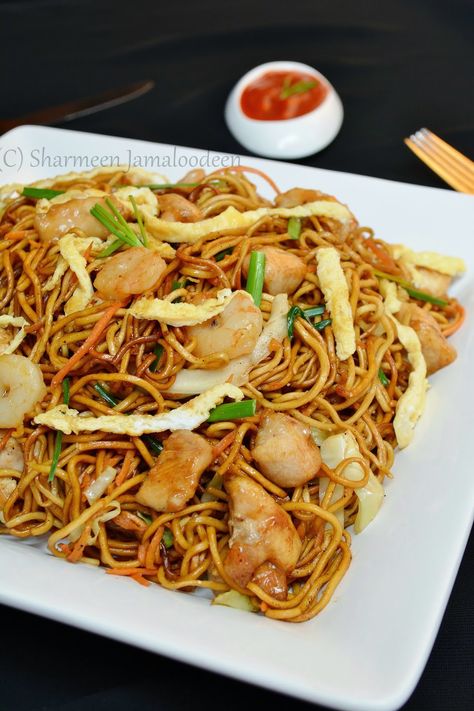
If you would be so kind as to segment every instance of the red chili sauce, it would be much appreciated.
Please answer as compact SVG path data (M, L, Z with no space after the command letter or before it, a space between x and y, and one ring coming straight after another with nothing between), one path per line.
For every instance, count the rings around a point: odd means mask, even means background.
M319 78L306 73L294 71L271 71L262 75L253 81L246 87L241 96L241 107L244 114L251 119L266 121L291 119L311 112L321 104L327 95L328 88Z

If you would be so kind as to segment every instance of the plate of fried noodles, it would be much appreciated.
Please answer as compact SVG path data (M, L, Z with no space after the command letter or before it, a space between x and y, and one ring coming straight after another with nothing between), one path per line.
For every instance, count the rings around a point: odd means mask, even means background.
M53 159L7 174L0 196L0 600L199 665L315 701L345 708L395 708L407 697L419 677L439 624L469 529L474 489L467 477L469 383L463 365L473 348L465 322L472 296L472 198L443 191L253 159L209 162L209 154L184 148L188 169L144 161L144 156L165 156L171 147L27 126L2 137L2 147L18 146L25 156L41 145L45 152L111 155L134 151L143 164L103 162L98 167L57 171Z

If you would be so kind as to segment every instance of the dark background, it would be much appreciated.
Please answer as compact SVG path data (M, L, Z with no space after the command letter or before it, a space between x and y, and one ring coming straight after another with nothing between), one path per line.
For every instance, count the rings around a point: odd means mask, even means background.
M0 2L1 118L10 117L151 77L157 83L153 92L129 104L67 124L67 128L246 154L228 132L223 119L223 104L233 84L246 71L260 62L288 58L314 65L330 79L341 96L345 110L345 122L336 140L326 150L299 163L440 187L446 187L403 145L403 138L425 125L466 154L474 156L473 47L474 5L472 0L435 2L428 0L292 0L288 2L198 0L194 2L127 0L16 1ZM11 609L0 607L0 711L162 710L177 711L190 708L199 711L218 704L226 709L251 708L271 704L273 711L314 709L319 708L215 675ZM472 558L474 543L471 538L439 634L421 682L404 710L461 711L473 708L473 626L474 614Z

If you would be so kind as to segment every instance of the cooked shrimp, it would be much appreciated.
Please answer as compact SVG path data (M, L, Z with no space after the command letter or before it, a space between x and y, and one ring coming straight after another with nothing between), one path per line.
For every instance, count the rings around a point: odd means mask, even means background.
M200 476L213 460L213 453L211 445L201 436L187 430L177 430L171 434L165 442L163 450L142 485L136 496L137 501L157 511L173 512L181 510L194 495L198 485Z
M272 563L267 561L258 567L251 580L266 592L266 593L279 600L283 600L287 599L288 588L286 574L282 569Z
M278 195L275 199L275 205L279 207L289 208L311 202L322 200L326 201L328 200L335 201L334 197L316 190L300 188L294 188Z
M289 415L271 411L266 411L263 417L257 434L252 452L253 457L263 474L276 484L283 487L296 487L302 485L316 476L321 466L321 458L319 449L313 439L309 428Z
M16 427L22 423L26 413L30 412L37 403L42 400L46 392L43 376L40 366L32 362L25 356L10 354L0 356L0 428L7 428Z
M193 352L198 357L203 357L214 353L223 352L227 353L230 359L251 353L262 330L263 318L260 310L254 303L251 296L244 293L237 293L220 314L198 325L186 328L188 335L195 339L196 344Z
M185 176L178 181L180 191L188 194L192 192L197 186L206 176L204 169L194 169L185 174Z
M104 299L122 299L135 294L140 294L152 288L166 268L166 263L158 254L144 247L131 247L109 258L95 278L94 285L96 289Z
M0 452L0 469L8 469L20 472L22 472L24 467L24 456L22 447L18 441L14 437L10 437L4 447ZM0 440L4 437L6 433L0 430Z
M160 219L173 222L195 222L202 219L202 215L201 211L196 205L179 194L173 193L170 193L157 196L158 205L160 210Z
M41 240L46 241L57 239L66 234L75 228L81 230L85 236L106 238L110 231L89 213L96 203L107 207L105 203L105 197L89 196L84 198L75 198L59 203L53 203L47 212L37 212L34 220L34 224ZM120 203L116 201L117 209L122 210Z
M448 365L456 359L457 353L455 349L448 341L441 331L439 324L429 312L415 304L411 303L404 303L399 312L399 316L402 322L406 323L412 327L416 332L420 340L423 356L426 362L427 368L427 374L429 375Z
M301 541L289 516L261 486L249 477L238 475L231 475L224 483L229 496L230 517L229 522L232 534L229 543L229 551L224 562L225 571L241 586L245 587L259 566L268 561L282 569L285 573L289 573L296 565L301 551Z
M264 290L270 294L275 295L282 293L292 294L304 279L307 269L305 263L298 256L278 248L270 246L265 246L257 250L265 254L265 267ZM250 258L249 254L245 259L243 265L243 271L245 276L247 276Z

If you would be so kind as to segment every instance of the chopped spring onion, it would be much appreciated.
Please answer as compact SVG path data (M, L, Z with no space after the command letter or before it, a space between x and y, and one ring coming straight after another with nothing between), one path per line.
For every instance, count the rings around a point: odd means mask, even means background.
M168 549L173 545L174 537L172 532L167 528L166 527L163 534L162 539L161 539L167 549Z
M142 440L155 455L159 455L163 449L163 445L160 440L159 440L152 435L146 434L142 436Z
M260 306L262 296L265 271L265 255L263 252L251 251L246 287L246 291L251 295L256 306Z
M114 204L107 198L106 203L109 209L109 211L97 202L90 211L90 214L103 224L110 233L115 235L121 243L130 246L142 246L142 243L130 226L125 220ZM117 249L116 241L105 250L99 254L99 257L109 256L111 248Z
M133 195L130 195L129 198L132 205L135 217L140 230L141 240L144 246L148 248L148 240L146 232L143 223L141 215L138 208L137 204Z
M93 387L107 404L111 407L118 405L119 401L110 394L108 390L107 390L102 386L98 383L95 383Z
M159 364L159 363L164 351L164 347L160 344L157 344L155 348L154 347L153 352L156 357L154 361L150 364L149 369L151 372L155 372Z
M402 278L376 269L374 269L374 274L379 277L398 283L401 287L405 289L409 295L413 298L443 307L448 305L449 302L422 291L416 289L408 282Z
M255 415L256 411L256 400L244 400L240 402L226 403L218 406L212 410L207 421L208 423L239 419Z
M297 317L302 317L309 323L318 330L321 330L331 323L331 319L325 319L316 324L311 322L310 318L315 316L322 315L326 309L325 305L321 305L303 310L299 306L294 306L289 310L287 315L288 333L290 340L293 338L294 330L294 322Z
M389 380L384 372L382 368L379 368L378 375L380 381L384 387L387 387L390 381Z
M223 250L217 253L214 258L215 258L216 263L222 260L226 255L232 254L233 250L233 246Z
M332 318L327 318L329 319L324 319L319 322L314 323L312 324L316 330L321 331L332 323Z
M173 291L178 289L185 288L186 287L188 282L187 281L185 278L182 282L178 281L173 281L172 284L171 290Z
M287 228L288 234L291 239L298 239L300 235L301 231L301 219L293 216L289 218Z
M159 455L163 448L162 442L152 435L147 434L142 436L142 440L155 455ZM98 383L94 383L94 388L103 399L110 407L114 407L119 404L119 400L112 396L103 386Z
M171 183L153 184L149 184L141 187L147 187L151 190L160 190L177 188L196 187L201 184L198 182L182 182L178 183Z
M290 83L291 79L287 78L284 83L282 89L280 93L280 99L286 99L292 96L292 95L305 93L310 90L317 86L318 82L315 80L303 80L299 81L292 85Z
M53 482L59 459L61 453L62 443L62 438L63 434L61 431L57 431L56 435L55 442L49 475L48 476L48 482ZM62 385L63 401L65 405L69 405L70 397L69 378L63 378Z
M139 518L143 520L147 525L148 527L152 522L152 517L148 515L143 512L139 511L137 511L136 514Z
M23 189L22 196L37 199L43 199L41 198L51 199L57 196L65 193L67 191L61 190L45 189L30 187L26 187Z

